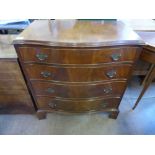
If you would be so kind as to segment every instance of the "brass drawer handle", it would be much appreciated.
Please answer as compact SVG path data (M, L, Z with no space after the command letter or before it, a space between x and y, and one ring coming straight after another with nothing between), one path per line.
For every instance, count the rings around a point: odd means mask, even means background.
M52 88L48 88L46 91L46 92L51 93L55 93L55 90Z
M52 74L51 72L46 71L42 71L41 74L44 78L50 77Z
M56 107L56 103L50 102L48 105L50 108L55 109Z
M43 53L39 53L35 55L37 56L36 57L41 61L42 61L48 58L48 55Z
M112 78L116 76L116 71L115 70L110 70L112 71L109 71L105 74L110 78Z
M119 53L113 53L111 56L111 57L113 61L117 61L121 58L121 54Z
M107 94L111 92L112 92L112 88L110 87L108 88L106 88L103 90L105 94Z

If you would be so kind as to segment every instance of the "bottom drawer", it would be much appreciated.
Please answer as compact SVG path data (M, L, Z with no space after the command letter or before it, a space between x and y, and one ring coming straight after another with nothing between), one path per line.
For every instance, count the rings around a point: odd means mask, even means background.
M37 105L40 110L63 111L74 113L82 112L93 111L110 111L118 108L120 102L120 98L109 98L105 99L85 100L63 100L54 98L46 97L37 97Z
M39 96L59 97L66 98L84 98L99 97L112 96L116 96L118 97L122 95L126 86L126 81L118 81L110 82L86 84L60 84L49 82L32 81L31 83L36 95Z

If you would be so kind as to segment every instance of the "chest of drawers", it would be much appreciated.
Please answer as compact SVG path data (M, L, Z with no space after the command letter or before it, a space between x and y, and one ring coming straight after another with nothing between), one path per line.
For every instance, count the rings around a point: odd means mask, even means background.
M47 112L79 113L88 112L108 112L110 118L117 118L119 111L119 105L127 85L127 82L131 75L134 63L138 58L141 51L140 45L142 44L141 40L130 30L126 31L126 36L122 33L127 29L120 24L105 24L89 22L82 22L76 21L71 27L65 28L63 26L64 21L51 23L50 21L36 21L16 39L14 43L19 59L20 65L26 80L27 85L31 92L37 109L37 114L39 118L43 118ZM44 32L40 32L41 26L43 31ZM130 33L131 37L128 37Z

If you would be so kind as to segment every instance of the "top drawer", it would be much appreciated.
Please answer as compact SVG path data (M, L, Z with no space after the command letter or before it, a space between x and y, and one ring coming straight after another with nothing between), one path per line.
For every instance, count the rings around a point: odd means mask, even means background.
M114 48L110 48L106 47L102 48L78 48L80 49L74 48L59 48L36 46L22 46L18 48L23 62L35 62L51 64L93 64L113 62L121 62L125 61L128 62L132 62L136 59L137 55L137 51L139 50L139 47L125 47L125 46Z

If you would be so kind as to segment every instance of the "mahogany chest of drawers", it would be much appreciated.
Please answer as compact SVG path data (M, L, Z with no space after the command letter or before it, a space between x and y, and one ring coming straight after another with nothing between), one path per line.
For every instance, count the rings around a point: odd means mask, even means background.
M137 35L131 30L127 28L121 23L118 22L114 23L106 23L86 21L68 20L57 20L53 21L43 20L41 21L36 21L25 30L14 42L15 47L19 58L19 62L25 78L28 87L34 100L37 112L37 115L40 119L45 117L47 112L79 113L88 112L108 112L110 118L117 118L119 111L119 105L127 85L127 81L131 76L134 64L138 58L141 51L140 45L143 43Z

